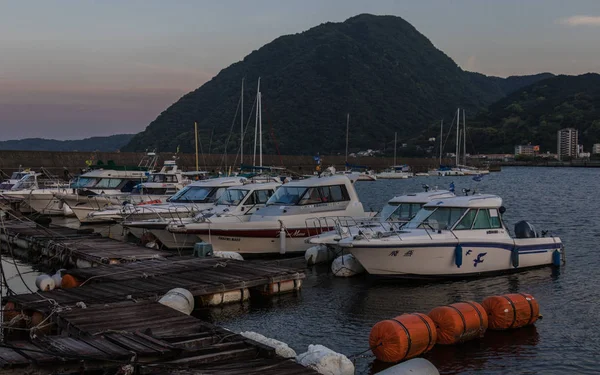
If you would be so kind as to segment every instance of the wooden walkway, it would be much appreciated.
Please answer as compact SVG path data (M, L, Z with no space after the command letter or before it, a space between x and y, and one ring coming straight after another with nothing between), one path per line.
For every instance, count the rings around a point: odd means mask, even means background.
M156 300L173 288L186 288L196 297L208 296L235 290L249 290L250 294L277 294L277 292L270 293L271 287L283 282L292 283L297 291L301 286L301 281L306 275L301 270L275 266L263 263L216 258L172 257L166 259L152 260L108 266L71 270L66 272L84 283L80 287L67 289L57 289L47 292L10 296L5 299L12 302L19 308L47 312L50 305L47 300L52 300L60 306L72 306L80 302L90 305L130 300Z
M43 262L64 268L75 267L80 268L91 267L104 264L116 264L148 259L152 259L173 256L173 252L159 251L129 243L102 237L91 230L67 228L53 225L44 227L31 222L25 222L15 221L5 222L3 227L0 227L0 240L3 250L18 257L33 259L39 259Z
M43 374L60 367L64 374L70 365L80 365L79 360L84 360L86 369L102 368L111 369L129 363L134 353L140 374L167 374L176 371L181 374L254 374L258 375L283 374L316 374L316 372L292 361L277 356L274 349L217 326L202 321L155 302L127 302L82 308L74 308L58 312L52 318L61 337L48 336L30 341L9 342L6 348L0 348L0 366L3 374L10 369L35 373L32 368Z

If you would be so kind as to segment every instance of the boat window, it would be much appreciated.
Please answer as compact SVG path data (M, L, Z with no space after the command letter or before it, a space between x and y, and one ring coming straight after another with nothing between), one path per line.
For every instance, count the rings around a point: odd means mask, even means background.
M336 185L334 186L327 186L321 187L321 192L324 202L334 202L347 201L349 200L349 196L346 189L344 185Z
M493 228L491 223L489 211L488 209L480 209L475 220L473 227L473 229L489 229Z
M324 201L323 200L320 193L321 188L313 187L308 189L302 197L298 204L301 205L316 204L321 203Z
M211 202L216 202L222 195L226 190L227 192L227 187L219 187L217 188L213 188L213 189L209 194L208 201Z
M153 182L160 183L164 181L165 179L165 175L161 174L154 174L149 178L149 182Z
M424 208L420 211L417 214L406 226L406 228L419 228L439 230L443 230L451 228L462 216L466 210L465 208L438 207L436 208Z
M73 182L70 187L75 189L80 188L89 188L94 186L99 180L95 178L84 177L80 177Z
M237 189L229 189L224 192L221 195L215 204L222 205L238 206L244 197L248 194L249 190Z
M388 203L388 204L384 206L380 212L375 216L377 216L382 220L388 220L394 211L398 208L399 204L395 203Z
M4 182L0 184L0 190L10 190L14 184L12 184L9 182Z
M492 228L502 228L502 226L500 218L498 212L498 210L494 208L495 209L489 209L490 219L490 221Z
M128 193L132 191L138 184L138 181L128 180L120 189L121 192Z
M470 230L472 226L475 219L476 213L477 215L477 210L472 209L467 212L459 222L454 229L455 230Z
M122 179L106 178L102 178L95 186L95 188L115 188L123 181Z
M275 192L271 189L267 190L257 190L255 193L255 201L259 204L265 204L273 194Z
M212 191L212 189L208 187L192 186L187 186L169 199L172 202L204 202Z
M36 180L35 175L31 174L32 175L26 175L22 178L13 186L11 190L17 190L30 189L36 186L35 185Z
M276 204L282 204L293 205L297 204L300 199L305 193L308 189L305 187L290 187L280 186L275 192L267 202L267 205Z
M432 214L435 209L435 207L423 207L404 227L404 228L413 229L419 228L424 221Z

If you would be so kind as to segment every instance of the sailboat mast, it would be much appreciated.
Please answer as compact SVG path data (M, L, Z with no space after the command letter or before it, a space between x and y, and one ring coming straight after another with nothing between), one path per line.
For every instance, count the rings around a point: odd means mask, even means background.
M262 93L260 92L258 93L259 113L258 112L259 120L259 162L261 168L263 165L263 157L262 136Z
M457 167L459 163L460 141L460 109L458 109L457 112L457 131L456 142L456 146L455 161Z
M198 135L197 122L194 122L195 130L195 159L196 171L200 170L199 169L198 163L199 165L198 158Z
M256 102L257 108L256 106L255 121L254 142L253 162L253 166L256 166L256 153L258 134L258 127L259 115L258 115L260 103L259 101L260 91L260 76L258 80L257 93Z
M348 158L348 153L349 135L349 113L347 113L346 133L346 143L345 156L345 160L347 164Z
M442 161L443 137L443 119L441 120L440 133L440 166L442 165Z
M396 154L397 138L397 132L395 132L394 150L394 158L393 165L395 168L396 164Z
M243 165L243 158L244 152L243 152L244 130L244 123L243 108L244 86L244 82L245 78L242 79L241 94L241 106L240 127L240 165Z
M466 150L466 128L465 111L463 108L463 139L463 150L464 156L463 163L466 167L467 164L466 159L467 159Z

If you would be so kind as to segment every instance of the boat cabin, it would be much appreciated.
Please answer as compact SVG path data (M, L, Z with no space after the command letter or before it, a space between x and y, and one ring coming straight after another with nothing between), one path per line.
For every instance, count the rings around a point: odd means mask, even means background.
M223 193L229 188L233 186L241 186L247 180L239 177L225 177L221 178L217 178L200 181L189 184L167 200L171 203L212 203L217 202Z
M442 230L450 230L454 231L469 230L489 230L504 229L501 215L504 209L502 206L502 199L494 195L484 194L480 195L464 196L451 198L435 199L425 205L402 229L429 229L437 231Z
M142 171L126 171L110 170L96 169L79 176L72 181L69 188L85 191L90 191L95 193L107 190L118 191L125 193L130 193L134 188L134 187L142 182L146 181L147 177L146 173Z
M264 207L267 202L281 184L279 183L251 183L240 186L231 187L224 191L216 202L215 206L203 211L196 216L195 221L216 215L218 216L226 214L231 215L246 215L251 214L261 207Z
M394 197L388 201L388 202L376 216L381 222L388 221L408 221L420 211L423 206L433 200L436 200L456 197L453 193L447 190L434 190L432 191L413 193Z

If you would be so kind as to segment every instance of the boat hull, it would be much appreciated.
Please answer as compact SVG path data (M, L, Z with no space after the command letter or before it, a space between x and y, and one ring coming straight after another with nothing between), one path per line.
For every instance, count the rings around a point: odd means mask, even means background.
M389 277L410 278L439 278L472 277L493 274L549 265L553 265L553 251L562 252L562 245L559 240L552 238L533 238L502 242L462 242L462 263L457 265L456 249L459 241L448 241L436 243L406 243L395 245L357 244L349 249L370 274ZM514 251L518 251L518 260L515 264Z

